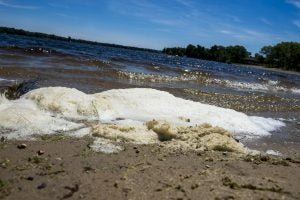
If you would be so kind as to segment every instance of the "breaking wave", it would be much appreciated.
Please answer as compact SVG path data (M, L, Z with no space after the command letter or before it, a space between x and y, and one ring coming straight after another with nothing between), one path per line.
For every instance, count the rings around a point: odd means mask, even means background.
M211 77L212 76L204 72L196 71L188 71L179 75L175 76L164 75L156 74L150 74L133 72L121 71L117 71L120 78L138 81L155 82L181 82L190 81L195 82L201 85L219 85L231 88L242 91L249 91L272 92L288 92L296 94L300 94L300 89L293 87L288 87L280 85L278 81L269 80L264 83L257 83L243 82L219 79Z

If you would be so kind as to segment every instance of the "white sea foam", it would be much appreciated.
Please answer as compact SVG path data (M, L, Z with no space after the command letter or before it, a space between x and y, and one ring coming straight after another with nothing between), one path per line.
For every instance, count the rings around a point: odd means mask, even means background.
M282 155L280 152L272 150L267 150L266 153L267 154L271 155L280 156Z
M62 118L55 117L50 113L41 109L32 101L25 99L15 100L17 101L0 100L0 133L9 139L30 139L32 135L52 134L65 132L72 131L75 135L79 133L76 132L85 126L79 123L75 123Z
M12 82L16 80L14 80L6 79L2 78L0 78L0 82Z
M111 141L107 139L101 138L97 138L93 143L88 146L94 151L97 152L101 152L110 154L113 153L117 153L123 150L123 148L122 147L111 143Z
M195 72L191 73L188 71L184 71L187 72L179 76L158 75L141 73L129 72L119 71L118 73L120 77L126 78L132 80L142 81L159 82L166 82L191 81L195 81L200 82L204 84L215 84L224 85L228 87L234 88L238 90L245 91L252 90L265 92L269 91L274 92L288 92L296 94L300 94L300 88L292 87L288 87L280 86L278 81L268 80L264 83L253 83L234 81L217 79L211 78L205 75L200 72Z
M93 95L97 99L104 99L110 104L105 107L109 107L109 109L101 111L100 120L107 122L111 121L117 118L122 118L142 122L148 121L152 119L165 120L176 126L193 126L198 124L208 123L212 125L221 127L233 133L238 133L252 135L268 135L270 131L272 131L284 125L284 123L270 118L254 117L249 117L243 113L232 110L182 99L175 97L169 93L152 89L137 89L112 90Z
M171 136L177 139L180 138L184 141L197 141L188 135L193 133L195 138L202 134L204 137L200 140L196 140L204 145L207 138L211 141L210 137L214 134L217 139L214 144L221 147L224 143L218 143L226 139L230 139L227 143L239 148L222 130L208 126L198 126L206 123L223 128L235 135L245 135L248 137L268 135L271 132L285 125L283 122L275 119L252 116L248 116L243 113L232 110L182 99L174 96L167 92L151 89L140 88L111 90L95 94L86 94L75 89L60 87L48 87L34 90L26 94L19 99L10 101L0 96L0 135L4 136L10 139L28 139L32 138L36 135L62 133L67 135L80 137L88 134L116 141L127 141L144 144L158 142L160 137ZM153 127L149 125L149 121L156 119L159 127ZM94 143L102 145L103 141L99 141ZM206 132L214 133L208 137ZM206 146L210 147L208 143Z
M214 79L213 83L214 82L219 84L223 84L229 87L235 88L239 90L250 90L263 91L282 92L289 92L297 94L300 94L300 89L298 88L292 87L294 88L289 88L278 85L278 81L274 81L270 80L266 83L263 84L259 83L250 83L234 81L224 80Z

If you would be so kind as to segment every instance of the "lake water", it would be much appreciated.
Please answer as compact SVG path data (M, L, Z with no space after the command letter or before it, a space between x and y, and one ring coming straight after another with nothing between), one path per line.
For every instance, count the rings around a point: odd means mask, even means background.
M85 93L92 94L112 89L133 88L152 88L168 92L180 98L231 109L250 115L276 119L284 122L285 126L272 132L271 135L252 139L246 139L240 138L242 142L251 148L266 151L271 149L286 154L300 153L300 75L296 73L289 73L246 66L241 66L208 61L182 57L171 56L160 53L156 53L95 45L25 37L19 36L0 34L0 86L5 86L39 77L39 87L60 86L77 89Z

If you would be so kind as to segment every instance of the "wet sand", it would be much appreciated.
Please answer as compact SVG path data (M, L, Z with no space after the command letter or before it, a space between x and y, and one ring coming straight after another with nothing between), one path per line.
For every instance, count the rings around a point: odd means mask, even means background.
M192 151L186 152L171 150L158 145L143 145L123 144L125 150L117 154L104 154L91 151L88 146L93 141L89 138L67 138L60 136L44 137L42 141L5 141L0 143L0 199L138 199L300 199L299 189L300 185L300 163L298 154L290 157L248 156L228 152L206 151L197 152ZM28 146L21 150L18 145L24 143Z

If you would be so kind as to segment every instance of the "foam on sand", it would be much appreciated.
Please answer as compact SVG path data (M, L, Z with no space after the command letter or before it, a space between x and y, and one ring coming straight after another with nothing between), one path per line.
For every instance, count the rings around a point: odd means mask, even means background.
M115 141L131 142L143 144L156 143L165 141L169 144L182 146L188 146L192 148L220 149L235 150L241 152L243 148L240 144L235 141L228 132L234 135L245 135L248 137L255 137L271 134L269 133L285 125L283 122L269 118L249 116L243 113L232 110L182 99L174 96L167 92L151 89L139 88L129 89L111 90L95 94L86 94L75 89L60 87L49 87L34 90L24 95L19 99L10 101L1 96L0 101L0 135L12 139L32 139L35 135L60 133L67 134L71 136L79 136L90 135ZM103 141L96 144L103 144Z
M153 119L167 121L176 126L192 126L207 123L212 124L210 125L221 127L234 134L241 134L251 136L269 135L271 132L284 125L282 122L268 118L246 116L246 114L229 109L222 108L214 106L191 101L178 98L167 92L151 89L136 88L132 89L112 90L92 95L98 99L104 99L108 102L107 109L101 109L100 120L104 122L109 122L120 123L114 120L118 118L125 119L129 119L136 122L142 122L149 121Z
M203 124L199 126L181 127L174 127L165 121L161 121L151 120L142 125L131 126L119 125L95 125L92 130L92 135L96 137L108 139L111 141L120 142L128 142L140 144L151 144L163 142L163 144L169 148L175 149L188 150L206 150L231 151L243 153L246 153L247 151L242 144L237 142L230 133L223 129L218 127L213 127L208 124Z
M75 133L80 129L84 127L84 125L80 123L76 123L69 121L65 119L56 117L52 114L39 108L34 102L29 100L23 99L12 101L5 100L2 96L0 99L0 135L1 135L10 139L31 139L33 135L51 134L60 133L71 131Z
M88 146L94 151L97 152L101 152L110 154L113 153L117 153L123 150L123 148L122 147L111 143L111 141L107 139L103 138L96 138L93 143Z

